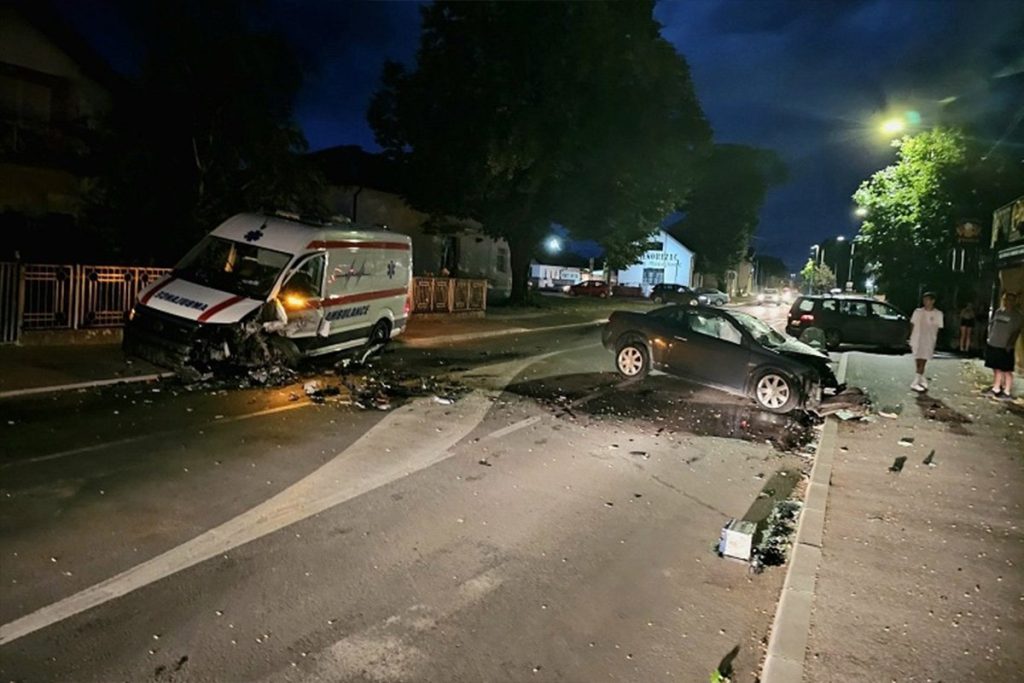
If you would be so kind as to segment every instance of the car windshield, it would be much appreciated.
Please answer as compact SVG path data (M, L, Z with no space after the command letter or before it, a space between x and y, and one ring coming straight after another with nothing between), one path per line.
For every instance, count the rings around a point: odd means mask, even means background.
M289 254L209 235L181 260L175 269L175 275L183 279L223 291L258 299L266 299L282 271L292 258Z
M761 320L753 316L743 313L734 311L732 314L736 321L754 337L758 342L767 347L772 348L779 346L787 341L787 337L778 332Z

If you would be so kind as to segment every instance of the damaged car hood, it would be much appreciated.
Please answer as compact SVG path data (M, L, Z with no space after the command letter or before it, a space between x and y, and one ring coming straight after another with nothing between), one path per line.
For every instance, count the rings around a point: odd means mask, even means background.
M203 286L172 275L157 282L140 294L139 303L152 309L200 323L236 323L263 304L261 301Z
M791 338L781 345L771 348L778 354L803 360L831 362L831 360L829 356L807 344Z

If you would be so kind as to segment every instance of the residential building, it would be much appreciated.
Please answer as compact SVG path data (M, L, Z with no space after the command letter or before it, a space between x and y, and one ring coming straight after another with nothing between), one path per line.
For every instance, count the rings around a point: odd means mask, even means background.
M640 287L646 297L655 285L663 283L692 286L695 260L694 253L679 241L664 230L660 230L653 234L648 249L641 257L638 262L617 272L615 284L625 287Z
M1017 292L1019 301L1024 298L1024 195L1016 200L996 210L993 214L991 246L995 253L995 263L998 274L993 299L993 305L998 306L999 296L1004 291ZM1017 340L1016 355L1017 370L1024 373L1024 334Z
M0 4L0 229L4 232L44 225L53 228L56 223L71 231L80 213L99 122L110 109L118 80L108 66L68 27L42 3L17 2Z

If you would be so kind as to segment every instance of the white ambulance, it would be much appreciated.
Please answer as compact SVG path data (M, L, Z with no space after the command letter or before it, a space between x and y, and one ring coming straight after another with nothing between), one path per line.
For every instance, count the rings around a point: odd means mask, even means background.
M410 237L342 222L318 224L283 215L239 214L224 222L187 253L170 274L141 292L125 329L124 350L169 367L191 366L198 369L223 361L252 366L275 359L291 363L302 357L349 351L367 354L404 330L410 310L412 260Z

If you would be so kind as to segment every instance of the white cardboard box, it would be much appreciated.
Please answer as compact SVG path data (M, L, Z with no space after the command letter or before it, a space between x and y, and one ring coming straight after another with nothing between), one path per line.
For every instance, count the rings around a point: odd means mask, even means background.
M740 520L732 520L722 529L719 546L719 552L725 556L746 561L750 561L753 538L757 526L752 522Z

